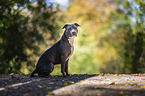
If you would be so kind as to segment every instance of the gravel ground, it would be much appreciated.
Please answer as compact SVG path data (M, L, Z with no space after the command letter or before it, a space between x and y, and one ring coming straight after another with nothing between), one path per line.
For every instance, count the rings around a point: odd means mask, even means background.
M37 77L29 77L29 75L0 75L0 96L41 96L64 95L86 96L90 95L91 96L93 95L98 96L145 96L145 74L129 74L131 75L123 74L75 74L68 77L65 77L65 78L60 75L54 75L54 77L50 77L44 78L36 76Z

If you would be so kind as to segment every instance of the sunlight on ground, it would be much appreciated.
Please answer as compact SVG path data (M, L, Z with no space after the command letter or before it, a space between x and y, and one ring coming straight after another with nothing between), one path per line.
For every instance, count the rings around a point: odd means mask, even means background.
M94 95L98 94L99 95L103 94L107 91L108 92L111 90L117 91L119 95L120 94L124 94L125 89L127 92L127 90L129 91L133 90L135 91L140 90L145 88L145 80L144 82L145 78L143 74L143 76L131 75L133 76L121 74L120 75L114 74L108 74L110 75L105 75L95 76L81 81L72 85L67 86L59 89L54 90L53 93L56 95L67 95L71 94L76 95ZM128 93L131 94L133 93Z

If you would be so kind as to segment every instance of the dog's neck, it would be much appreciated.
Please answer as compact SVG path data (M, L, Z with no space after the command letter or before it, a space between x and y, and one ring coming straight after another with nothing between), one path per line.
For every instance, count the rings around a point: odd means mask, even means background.
M65 35L65 31L61 39L65 41L68 41L71 46L73 46L74 40L74 38L77 36L68 37Z
M74 41L75 37L76 36L71 36L73 37L69 37L68 40L70 45L73 46Z

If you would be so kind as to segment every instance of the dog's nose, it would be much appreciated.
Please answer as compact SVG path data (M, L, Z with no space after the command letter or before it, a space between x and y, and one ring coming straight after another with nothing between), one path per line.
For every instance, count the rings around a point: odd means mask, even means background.
M76 32L72 32L72 34L77 36L77 33Z

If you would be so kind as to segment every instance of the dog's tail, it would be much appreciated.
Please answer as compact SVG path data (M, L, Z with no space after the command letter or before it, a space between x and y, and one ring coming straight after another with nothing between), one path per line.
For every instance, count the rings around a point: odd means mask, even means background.
M31 73L30 77L34 77L34 74L38 72L37 71L36 69Z

